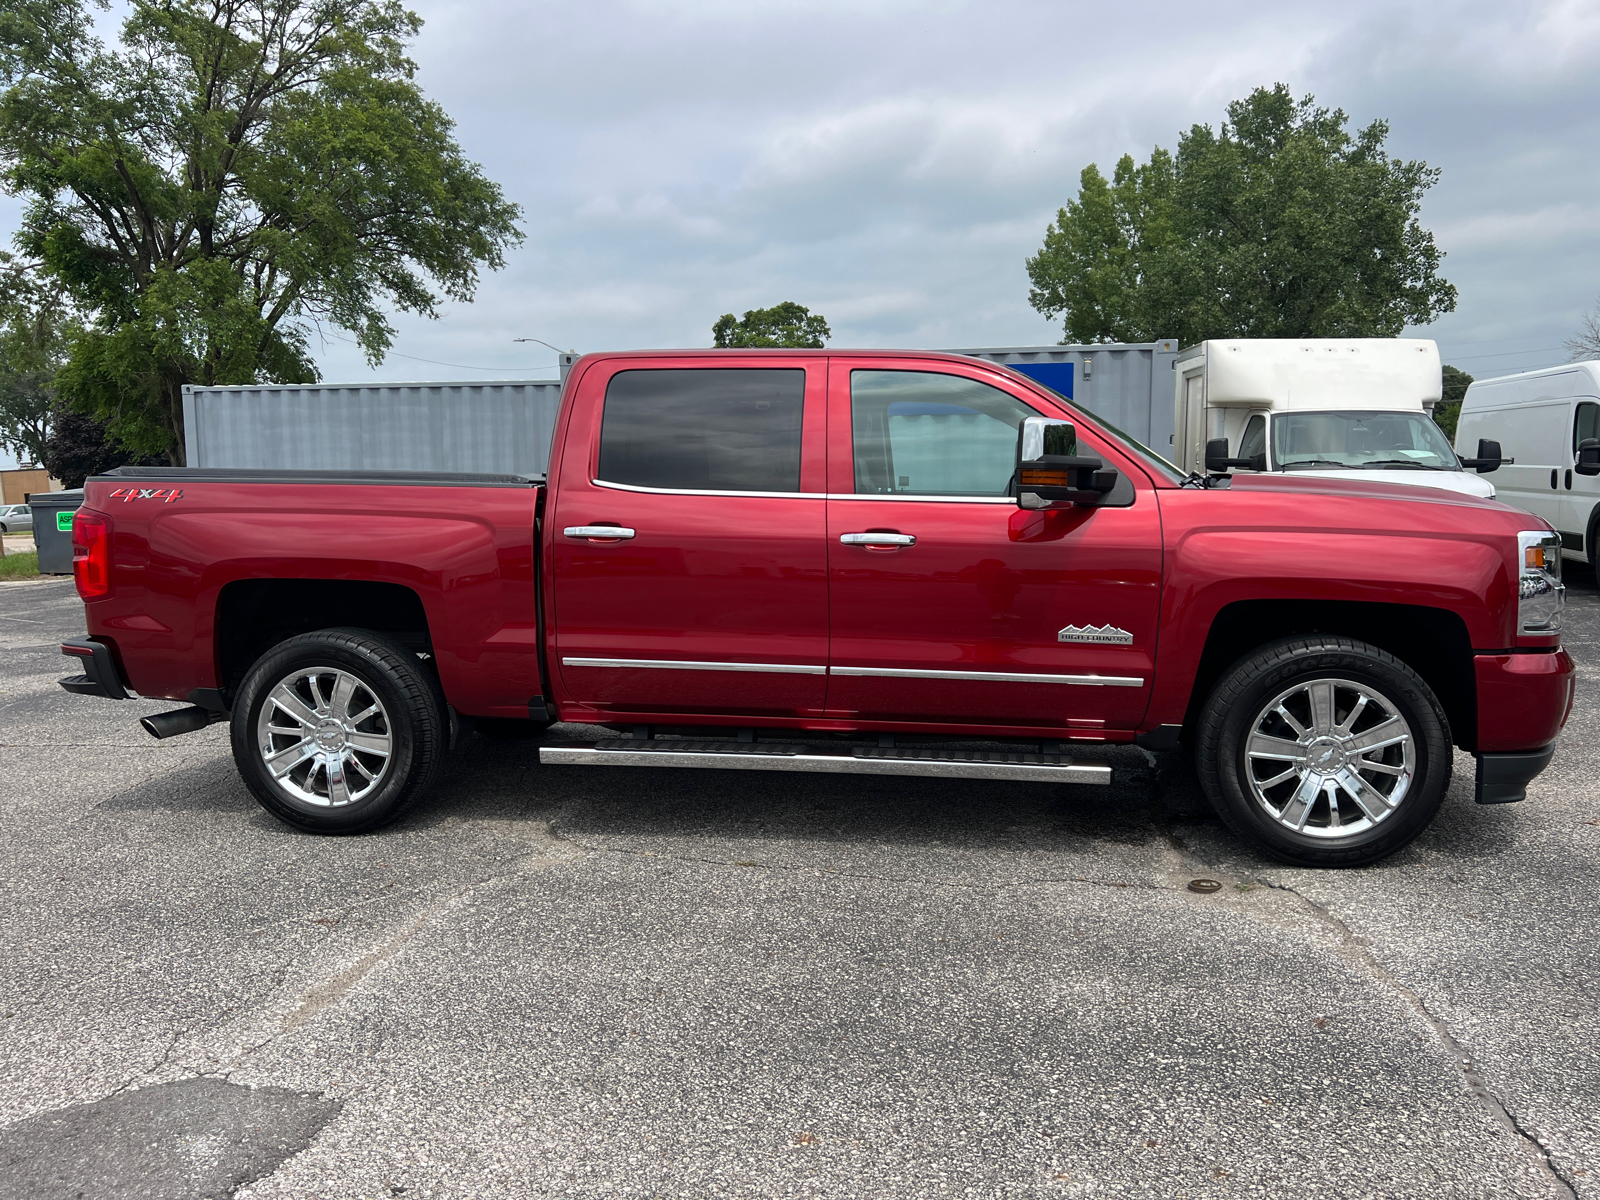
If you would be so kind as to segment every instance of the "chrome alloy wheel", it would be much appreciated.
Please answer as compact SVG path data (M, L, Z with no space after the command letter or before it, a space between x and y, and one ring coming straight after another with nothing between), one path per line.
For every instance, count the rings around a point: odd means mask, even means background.
M271 688L257 717L257 749L269 773L278 786L297 801L321 807L340 807L362 800L378 787L387 772L393 749L390 720L382 702L355 676L333 666L299 668Z
M1367 685L1331 677L1299 683L1270 700L1254 717L1245 749L1247 777L1254 800L1279 824L1299 834L1323 838L1349 837L1370 829L1389 817L1404 799L1417 773L1416 742L1409 724L1391 702Z

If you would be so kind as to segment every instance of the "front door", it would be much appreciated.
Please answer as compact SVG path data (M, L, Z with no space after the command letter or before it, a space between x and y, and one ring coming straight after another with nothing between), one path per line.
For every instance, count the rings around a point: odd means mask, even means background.
M795 357L756 359L730 355L702 360L631 359L607 362L583 375L553 477L555 503L544 525L552 550L554 644L565 701L582 706L594 720L673 716L821 716L826 686L827 602L823 433L827 360Z
M1133 480L1128 506L1029 513L1008 496L1021 420L1037 414L1072 420L1072 414L996 371L953 366L939 372L898 370L894 360L835 359L831 368L828 539L831 619L829 716L909 726L980 725L1073 731L1074 737L1135 728L1146 710L1152 679L1158 617L1161 541L1156 499L1148 480L1079 418L1081 452L1096 453Z

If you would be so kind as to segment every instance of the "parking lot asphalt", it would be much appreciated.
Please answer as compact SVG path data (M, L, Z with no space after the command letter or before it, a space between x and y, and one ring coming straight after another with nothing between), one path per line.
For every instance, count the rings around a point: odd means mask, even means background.
M399 825L375 835L332 840L293 832L261 812L235 775L224 726L157 743L135 721L171 704L69 697L58 639L83 632L83 612L67 580L0 586L0 1199L19 1197L1122 1197L1600 1197L1600 865L1599 597L1591 574L1572 576L1567 642L1582 672L1578 704L1554 762L1518 806L1474 805L1471 757L1462 755L1441 817L1417 843L1377 867L1334 873L1285 868L1241 845L1208 813L1180 759L1118 749L1114 787L539 766L535 744L474 740L452 754L442 787ZM1199 876L1224 884L1211 896L1186 889Z

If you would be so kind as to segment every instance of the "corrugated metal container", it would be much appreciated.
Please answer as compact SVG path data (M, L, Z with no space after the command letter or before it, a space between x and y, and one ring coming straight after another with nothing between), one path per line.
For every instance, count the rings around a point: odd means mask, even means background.
M1176 339L1137 344L1103 344L963 349L948 351L1004 364L1053 389L1164 456L1173 456L1175 386L1172 366L1179 348Z
M390 470L540 475L545 474L562 383L548 380L492 382L210 387L186 386L183 393L187 465L195 467L338 470Z

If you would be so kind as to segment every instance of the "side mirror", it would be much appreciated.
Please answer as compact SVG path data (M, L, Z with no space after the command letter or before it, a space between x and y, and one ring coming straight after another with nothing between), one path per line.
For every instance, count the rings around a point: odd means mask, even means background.
M1265 470L1265 452L1248 458L1229 458L1228 453L1228 441L1225 437L1208 440L1205 447L1205 471L1212 473L1224 473L1237 468Z
M1579 443L1574 470L1579 474L1587 476L1600 475L1600 439L1588 438Z
M1019 431L1016 490L1019 508L1032 509L1098 504L1117 485L1118 471L1106 468L1100 457L1079 455L1075 427L1069 423L1038 417L1024 419Z
M1491 473L1503 465L1514 464L1515 460L1502 458L1500 442L1494 440L1479 439L1476 457L1462 460L1463 467L1475 469L1479 473ZM1600 473L1600 466L1596 466L1596 473Z

